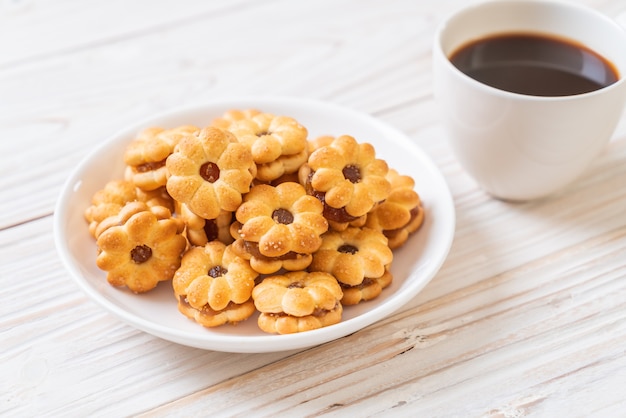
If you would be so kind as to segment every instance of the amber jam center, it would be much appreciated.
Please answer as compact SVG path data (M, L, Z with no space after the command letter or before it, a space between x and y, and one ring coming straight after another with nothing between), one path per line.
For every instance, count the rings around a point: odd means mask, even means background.
M152 254L151 248L145 245L139 245L132 249L130 253L131 259L137 264L141 264L147 261L151 258Z
M287 225L292 223L294 221L294 217L293 214L289 211L283 208L279 208L275 210L274 210L272 214L272 218L276 223L285 224Z
M228 272L228 270L220 265L218 265L213 267L208 271L208 275L213 278L215 278L223 276Z
M286 287L290 289L295 288L299 288L301 289L305 287L303 283L299 282L292 282Z
M217 224L215 220L206 220L203 228L207 238L207 241L213 241L217 239L218 237L219 232Z
M141 164L135 167L136 171L140 173L143 173L156 170L166 165L166 160L160 160L162 161L152 162L146 162L148 163Z
M269 257L265 256L260 252L258 244L257 242L244 241L245 248L248 253L254 257L263 260L291 260L299 258L299 254L293 251L290 251L280 256L274 257Z
M220 174L220 170L217 164L210 162L206 162L200 167L199 171L199 175L205 180L211 183L213 183L219 179Z
M344 244L337 249L338 252L344 253L355 254L358 252L358 248L352 245L348 244Z
M314 173L315 172L311 172L308 176L305 186L307 194L311 195L315 197L323 203L324 207L323 212L323 216L328 220L340 223L345 223L354 221L359 218L349 214L344 207L340 208L336 208L332 207L326 203L325 198L325 192L316 191L311 184ZM358 170L355 166L346 166L349 167L354 167ZM359 173L360 176L360 170Z
M362 178L360 170L356 165L348 165L343 168L342 172L345 178L351 182L354 183L358 183Z

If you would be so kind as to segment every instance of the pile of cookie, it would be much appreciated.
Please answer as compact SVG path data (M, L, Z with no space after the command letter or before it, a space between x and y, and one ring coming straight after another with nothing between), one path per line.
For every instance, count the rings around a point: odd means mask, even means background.
M170 128L153 127L143 130L128 145L123 156L126 167L124 178L111 181L95 194L85 213L89 231L97 243L96 265L105 272L110 285L125 287L138 294L150 291L163 281L171 281L179 312L206 327L238 323L259 312L258 325L265 333L288 334L320 328L340 322L344 306L354 305L376 298L394 280L390 271L394 249L400 247L423 224L424 212L413 178L399 173L377 157L372 144L359 142L350 135L309 138L308 130L294 118L250 109L228 111L204 127L187 125Z

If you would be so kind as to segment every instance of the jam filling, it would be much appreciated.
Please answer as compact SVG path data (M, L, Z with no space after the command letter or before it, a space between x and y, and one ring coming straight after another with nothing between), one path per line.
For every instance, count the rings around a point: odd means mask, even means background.
M358 252L358 248L352 245L348 244L343 244L345 245L341 245L337 250L339 252L344 253L355 254Z
M291 212L287 210L282 208L277 208L279 209L274 210L272 214L272 219L277 223L283 224L287 225L292 223L294 221L294 217L292 213Z
M387 230L382 231L384 236L388 238L389 239L395 238L404 228L397 228L399 229Z
M301 289L305 287L303 283L299 282L291 282L287 287L288 289L297 288Z
M145 245L139 245L132 249L130 253L131 258L133 262L137 264L141 264L147 261L151 258L152 254L151 248Z
M291 260L296 259L301 256L299 253L292 251L287 252L287 253L280 256L274 257L268 257L262 254L259 249L258 243L248 241L244 241L245 248L248 253L254 257L260 260L272 261L279 260Z
M312 186L312 178L315 172L311 170L306 179L305 184L305 189L308 195L315 195L315 191Z
M321 317L325 315L329 312L330 312L329 310L318 308L316 308L311 315L315 317Z
M203 228L206 235L208 241L213 241L217 239L218 239L218 228L217 224L215 220L206 220Z
M400 228L388 230L384 230L383 233L387 238L393 238L397 236L398 234L404 230L404 226ZM418 207L414 207L410 212L410 218L409 223L415 219L420 213L420 208Z
M322 317L338 308L338 303L336 303L334 307L330 310L317 307L314 310L309 316L320 317ZM276 313L265 313L265 315L278 318L281 317L288 317L292 316L288 314L283 312L278 312Z
M345 207L339 208L335 208L327 204L325 200L325 193L314 190L311 184L311 180L314 172L310 172L308 176L306 181L305 188L308 194L315 197L323 203L323 215L327 220L336 222L341 223L346 223L354 221L358 219L358 217L352 216L346 211Z
M135 170L140 173L143 173L159 169L160 168L165 166L166 162L165 158L164 160L159 161L155 162L149 162L142 164L139 165L135 167Z
M327 219L335 222L342 223L346 223L354 221L358 219L358 217L352 216L346 211L345 207L339 208L335 208L330 206L326 204L324 200L320 199L324 203L323 216Z
M208 271L208 275L213 278L217 278L225 275L228 271L227 269L220 265L218 265L213 267Z
M235 303L231 301L225 308L219 311L214 310L207 304L200 309L199 310L193 307L189 302L186 295L179 295L179 303L184 306L193 309L197 310L203 314L206 315L214 316L222 312L226 311L235 307Z
M343 283L339 282L340 286L344 289L357 289L361 290L375 283L375 280L371 278L366 277L360 284L351 286Z
M207 162L202 164L199 170L199 175L206 181L212 183L216 182L219 178L220 174L220 170L217 164L211 162Z
M354 165L348 165L343 168L342 172L345 178L348 180L352 183L356 183L360 182L362 178L361 173L361 172L358 166Z

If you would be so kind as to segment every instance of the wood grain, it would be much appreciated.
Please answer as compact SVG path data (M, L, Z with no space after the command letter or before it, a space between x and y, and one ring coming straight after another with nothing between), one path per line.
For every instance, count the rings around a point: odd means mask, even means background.
M442 17L465 2L458 0L431 2L351 0L305 2L271 1L115 1L103 2L13 0L0 3L0 225L0 416L304 416L545 417L618 417L626 414L626 260L626 114L609 145L580 179L554 197L516 205L491 199L474 184L449 151L431 92L431 45L435 27ZM232 354L195 349L164 341L128 326L101 309L78 289L62 266L53 242L53 213L59 190L74 166L99 143L126 125L164 110L216 98L277 95L322 99L369 113L407 133L432 158L448 182L457 210L456 236L449 257L436 277L415 299L388 318L344 338L311 349L262 354ZM613 17L626 12L620 0L580 0Z

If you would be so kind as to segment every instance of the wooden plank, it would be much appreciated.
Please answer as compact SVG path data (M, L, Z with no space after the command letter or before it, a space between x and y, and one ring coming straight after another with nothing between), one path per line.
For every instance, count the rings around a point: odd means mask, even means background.
M37 55L25 63L0 68L0 125L8 138L21 138L0 143L0 153L15 156L3 164L2 171L14 173L9 184L6 176L0 176L0 187L8 196L0 205L0 228L51 213L61 183L83 156L111 134L141 119L178 106L224 97L247 95L311 95L301 90L309 87L320 74L331 71L336 74L316 89L315 97L346 104L367 112L381 112L380 105L390 98L398 103L406 102L420 90L413 87L416 75L428 73L429 67L418 68L415 72L403 70L410 59L405 53L419 33L427 31L432 22L423 21L408 27L409 20L404 13L404 28L395 45L385 41L390 34L376 27L377 9L369 7L356 14L351 3L335 6L342 8L342 16L352 14L360 19L354 22L356 28L364 28L354 32L339 19L325 23L326 27L311 25L300 27L298 21L312 11L307 8L294 8L295 18L285 21L275 14L279 5L268 3L264 7L240 9L234 4L228 13L196 12L194 18L178 25L178 14L155 10L155 17L171 19L165 35L159 25L147 19L142 25L152 25L137 37L125 32L130 29L123 25L97 26L94 31L117 31L98 41L76 39L70 32L65 42L87 42L86 47L66 46L72 52ZM21 17L37 23L42 15L60 13L68 13L77 6L70 4L51 10L46 3L34 5ZM23 187L27 183L40 188L35 206L29 204ZM18 21L6 29L15 33L18 40L23 38L40 43L40 39L20 35L20 31L29 29ZM416 53L423 54L429 50L431 44L422 36ZM89 14L89 21L99 16L99 8L83 8L77 10ZM17 43L0 46L0 50L29 50ZM115 2L107 12L115 16L125 3ZM350 91L361 85L365 87L358 97L350 98ZM268 23L259 33L253 29L259 20ZM235 27L242 38L226 36ZM375 59L371 49L372 42L380 50ZM285 31L292 31L299 36L283 38ZM175 58L164 55L164 51L176 51ZM397 19L403 8L388 17ZM129 3L140 10L144 5Z
M440 17L463 2L455 0L428 3L393 0L384 4L372 1L264 2L136 1L86 2L7 1L0 8L0 171L0 299L0 415L15 416L347 416L480 416L489 418L519 416L621 416L626 407L621 391L626 383L626 314L623 308L626 292L626 114L613 140L581 179L553 198L518 205L490 199L461 169L446 143L431 90L430 49L434 28ZM71 170L94 146L124 126L161 111L214 98L242 95L286 95L324 99L372 114L403 131L425 150L443 172L454 196L457 213L456 237L448 259L436 277L417 297L391 317L337 341L308 349L264 354L231 354L195 349L160 340L124 324L88 299L68 276L56 253L52 234L53 208L61 186ZM582 1L613 15L624 9L619 0Z

